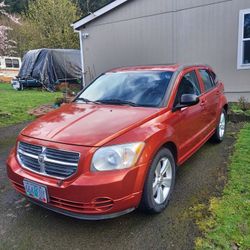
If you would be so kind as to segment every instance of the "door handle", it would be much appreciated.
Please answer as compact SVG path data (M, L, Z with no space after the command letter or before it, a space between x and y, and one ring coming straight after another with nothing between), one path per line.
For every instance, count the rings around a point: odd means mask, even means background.
M206 102L205 100L201 100L200 106L205 106Z

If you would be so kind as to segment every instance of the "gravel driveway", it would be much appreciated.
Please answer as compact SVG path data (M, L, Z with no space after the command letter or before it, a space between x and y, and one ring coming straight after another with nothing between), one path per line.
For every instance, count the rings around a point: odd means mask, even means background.
M206 202L211 196L220 194L226 179L226 170L227 162L235 140L235 135L238 130L238 126L230 124L228 130L227 136L224 142L219 145L213 144L209 142L178 170L175 191L168 207L162 214L152 216L143 214L137 211L119 218L105 221L81 221L69 218L46 210L31 204L14 191L7 179L5 165L5 161L18 133L26 124L21 124L6 128L0 128L0 245L0 249L120 249L193 249L195 237L200 235L198 228L195 224L194 215L191 215L190 208L200 202Z

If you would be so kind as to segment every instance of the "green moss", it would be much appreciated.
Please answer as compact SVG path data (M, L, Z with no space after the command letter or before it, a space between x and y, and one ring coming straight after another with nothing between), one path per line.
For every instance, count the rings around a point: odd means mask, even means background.
M37 107L43 104L51 103L51 104L55 101L56 97L60 97L62 93L50 93L46 91L41 91L40 89L36 89L20 91L16 91L10 86L12 85L0 83L0 127L6 126L18 123L29 120L34 119L35 118L28 114L28 111L33 108Z
M248 108L245 110L245 109L243 110L240 104L241 103L231 103L230 105L230 109L233 113L238 114L243 114L247 116L250 116L250 108L248 103L247 103L244 105Z
M221 198L214 198L210 200L209 212L204 213L204 205L198 205L193 209L195 215L197 213L196 220L199 227L204 234L204 237L198 238L196 241L196 249L237 249L250 250L250 170L250 124L247 124L241 131L235 147L235 151L231 159L231 163L229 167L229 179ZM201 214L205 216L200 216Z

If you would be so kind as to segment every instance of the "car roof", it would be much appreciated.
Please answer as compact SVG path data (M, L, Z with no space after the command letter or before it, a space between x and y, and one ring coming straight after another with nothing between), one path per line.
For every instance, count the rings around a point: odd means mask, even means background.
M169 71L171 72L180 71L188 68L197 67L212 68L208 65L204 64L171 64L167 65L147 65L137 66L121 67L112 69L107 72L113 72L115 73L120 72L139 71Z

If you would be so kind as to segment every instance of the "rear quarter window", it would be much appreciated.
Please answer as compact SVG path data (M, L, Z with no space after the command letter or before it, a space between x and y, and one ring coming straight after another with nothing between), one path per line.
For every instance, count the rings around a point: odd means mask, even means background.
M216 85L217 85L219 80L218 79L217 75L211 70L212 71L209 71L210 74L215 84Z
M213 79L213 77L209 71L204 69L200 69L199 72L201 76L203 83L204 83L205 91L209 91L211 89L216 85L215 83L215 79ZM216 77L215 73L214 76L215 77Z

